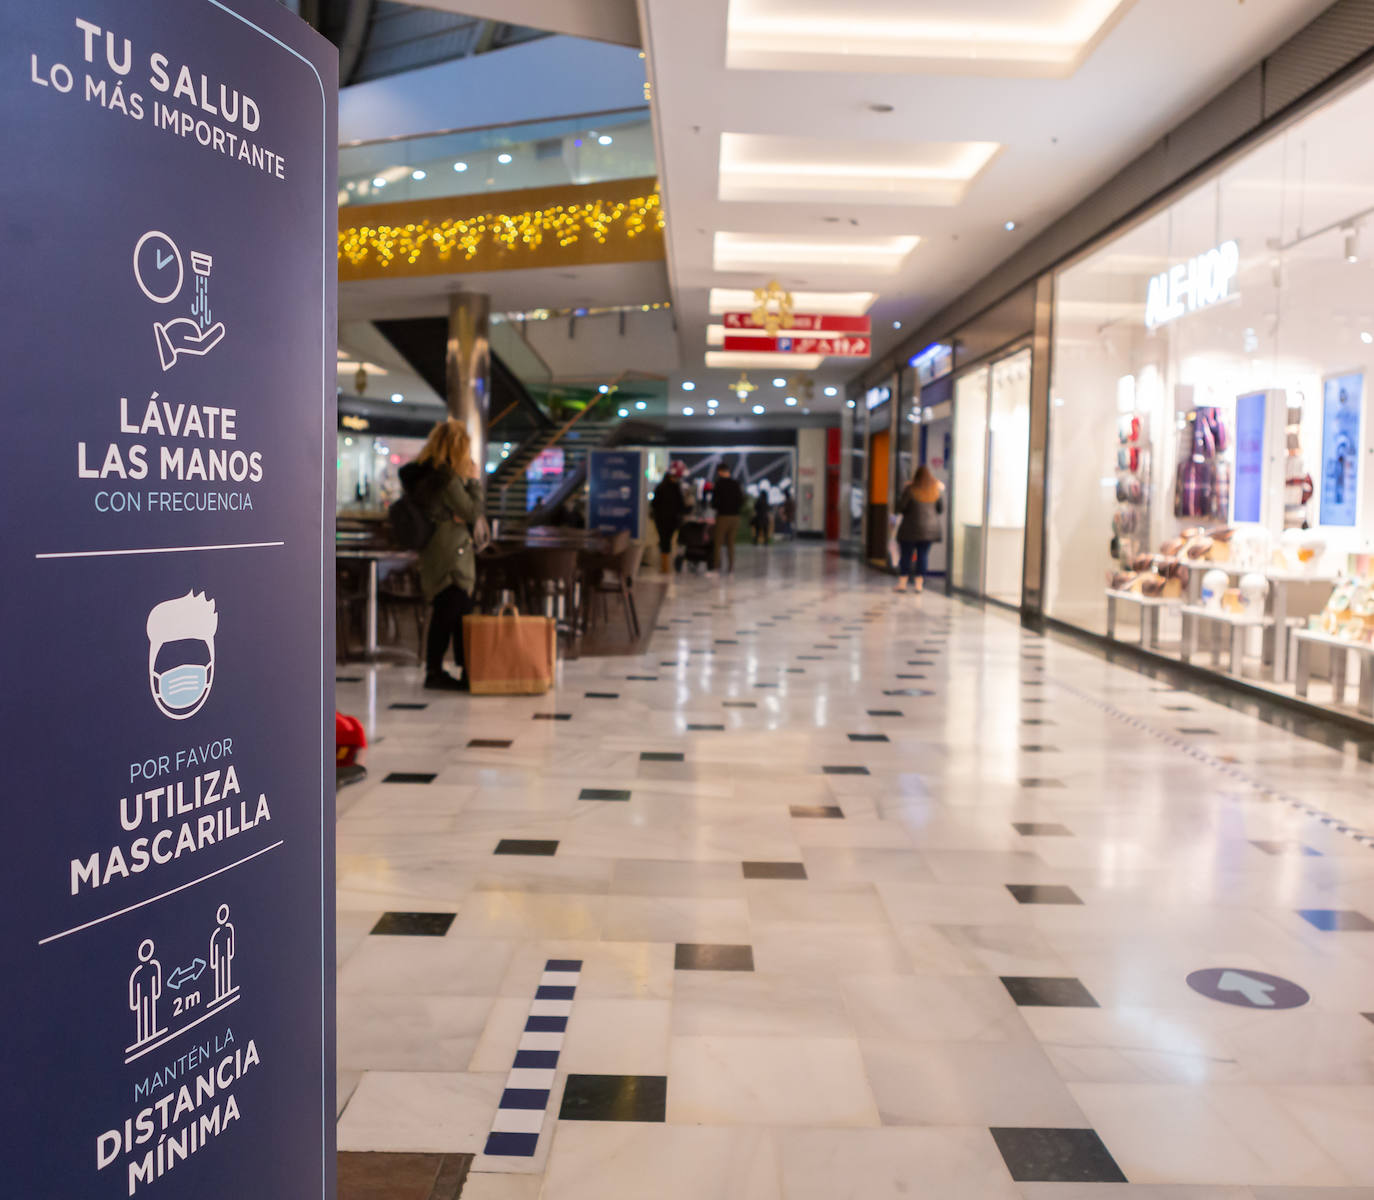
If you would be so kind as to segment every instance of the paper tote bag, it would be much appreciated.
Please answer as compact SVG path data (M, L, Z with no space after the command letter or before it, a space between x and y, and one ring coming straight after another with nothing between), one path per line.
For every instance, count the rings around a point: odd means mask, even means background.
M556 624L553 619L541 616L522 616L512 607L495 616L467 615L463 622L466 671L473 694L542 694L552 687L556 658Z

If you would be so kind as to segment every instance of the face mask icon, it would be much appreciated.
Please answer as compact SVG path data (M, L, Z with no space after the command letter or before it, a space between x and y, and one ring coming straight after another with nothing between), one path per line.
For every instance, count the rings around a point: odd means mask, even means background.
M215 643L218 619L214 601L201 593L189 592L184 596L163 602L153 608L146 623L149 646L149 678L151 694L159 710L172 719L186 719L198 712L208 698L214 681Z

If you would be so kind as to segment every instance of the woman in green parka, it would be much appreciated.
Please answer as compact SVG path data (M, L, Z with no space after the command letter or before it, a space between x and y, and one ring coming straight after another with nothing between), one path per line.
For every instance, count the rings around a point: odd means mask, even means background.
M426 600L433 607L428 634L425 688L470 691L464 663L462 618L473 610L476 569L473 529L483 511L483 484L472 456L471 440L464 424L451 418L434 426L417 460L401 468L400 477L407 494L434 524L434 531L419 557L420 582ZM444 671L444 657L451 642L456 666L464 671L461 680Z

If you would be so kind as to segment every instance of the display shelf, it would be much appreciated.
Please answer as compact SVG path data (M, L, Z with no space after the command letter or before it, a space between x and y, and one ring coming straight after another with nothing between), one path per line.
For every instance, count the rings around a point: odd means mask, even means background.
M1140 609L1140 642L1143 647L1158 648L1160 611L1167 608L1176 608L1182 604L1181 598L1151 598L1130 591L1108 588L1105 592L1107 603L1107 637L1114 640L1116 635L1117 604L1122 602L1136 604Z
M1298 697L1306 699L1310 685L1313 647L1326 646L1332 651L1330 677L1334 705L1343 704L1347 678L1348 653L1353 652L1359 655L1361 663L1358 708L1362 715L1374 719L1374 645L1337 637L1321 631L1299 629L1294 633L1296 666L1295 690Z
M1264 615L1257 618L1194 605L1183 605L1181 609L1183 620L1183 633L1180 656L1182 661L1188 663L1197 651L1198 628L1201 621L1209 621L1227 626L1231 628L1230 662L1229 673L1239 678L1243 675L1244 643L1247 632L1252 629L1263 629L1272 624L1272 620ZM1214 661L1219 659L1219 649L1214 649Z

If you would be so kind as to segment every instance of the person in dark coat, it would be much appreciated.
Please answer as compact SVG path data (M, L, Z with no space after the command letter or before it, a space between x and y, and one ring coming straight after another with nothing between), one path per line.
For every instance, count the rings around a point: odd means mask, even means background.
M722 545L726 549L729 565L729 572L733 574L735 563L735 545L740 515L744 505L744 492L739 482L732 475L728 464L720 463L712 494L712 503L716 516L713 532L711 571L717 570L720 565Z
M661 556L661 569L665 575L670 572L673 540L688 510L688 505L684 495L681 481L685 474L685 464L674 460L651 498L651 509L655 525L658 532Z
M922 591L932 545L943 540L943 486L927 466L922 465L909 485L904 489L897 507L897 514L900 518L897 534L900 554L898 591L905 591L909 581L917 593Z
M764 483L760 487L755 499L752 522L755 545L771 543L773 517L768 485Z
M419 557L420 584L425 598L432 607L427 643L425 688L465 691L471 690L466 676L462 618L473 610L476 569L473 530L483 512L484 491L473 458L469 433L461 421L450 419L436 424L416 461L401 468L400 476L403 487L434 525L434 531ZM451 642L456 666L464 672L461 680L444 671L444 657Z

